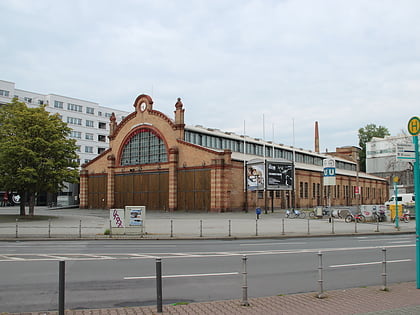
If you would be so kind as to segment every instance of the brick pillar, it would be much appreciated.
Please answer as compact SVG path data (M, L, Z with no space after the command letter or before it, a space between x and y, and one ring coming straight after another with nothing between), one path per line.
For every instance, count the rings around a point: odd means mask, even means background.
M108 165L107 170L107 208L110 209L115 207L115 156L112 154L107 156Z
M80 173L80 194L79 199L80 197L80 202L79 207L82 208L88 208L88 171L86 170L82 170Z
M224 209L225 200L224 187L224 159L213 159L211 169L211 203L210 212L222 212Z
M170 148L169 151L169 198L168 205L169 209L167 209L171 212L176 210L177 208L177 193L178 189L177 184L177 178L178 156L178 149L176 148Z

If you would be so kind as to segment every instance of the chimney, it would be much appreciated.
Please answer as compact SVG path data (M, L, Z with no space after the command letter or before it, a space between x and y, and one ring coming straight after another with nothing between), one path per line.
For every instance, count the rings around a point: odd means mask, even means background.
M316 121L315 124L315 146L314 150L317 154L318 153L320 152L319 147L319 134L318 125L318 121Z

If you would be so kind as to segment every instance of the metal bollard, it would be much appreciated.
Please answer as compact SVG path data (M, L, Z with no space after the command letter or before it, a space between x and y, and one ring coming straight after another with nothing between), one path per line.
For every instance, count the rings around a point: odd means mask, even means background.
M258 220L256 220L256 231L255 235L258 236Z
M110 233L109 231L109 237L112 238L112 222L110 219L109 224L109 229Z
M383 257L382 264L382 286L381 290L384 291L388 291L387 284L387 277L386 262L387 264L386 255L386 248L382 248Z
M319 274L319 278L318 282L319 286L319 291L317 297L321 299L321 298L325 298L327 296L324 294L323 281L324 283L323 276L323 268L322 255L321 251L318 252L319 262L318 272Z
M242 276L243 274L242 281L242 297L241 306L250 306L249 302L248 301L248 296L247 292L248 288L247 281L247 265L246 267L247 261L247 256L245 255L243 255L242 260Z
M331 225L332 231L332 232L330 233L335 234L334 225L334 217L332 217Z
M170 223L170 236L172 239L173 235L173 221L171 218Z
M228 236L231 237L231 221L230 218L228 222L229 228L229 232Z
M48 222L48 238L51 238L51 220L49 217Z
M16 238L18 238L18 219L16 219Z
M285 228L284 223L285 221L283 217L282 220L282 235L285 235Z
M354 218L355 224L355 233L357 233L357 220L358 219Z
M64 315L65 303L65 261L59 261L59 297L58 306L59 308L58 313L60 315Z
M203 229L202 220L200 220L200 237L204 236L203 235L202 230Z
M161 258L156 258L156 279L157 299L157 311L158 313L162 313L162 265Z
M308 219L307 222L307 234L310 235L310 219Z
M379 232L379 215L375 218L377 218L377 225L376 232Z
M80 220L79 227L79 238L82 238L82 220Z

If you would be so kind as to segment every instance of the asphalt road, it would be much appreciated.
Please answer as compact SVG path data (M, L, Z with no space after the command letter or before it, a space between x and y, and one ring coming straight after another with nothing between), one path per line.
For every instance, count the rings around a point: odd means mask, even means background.
M375 236L315 238L295 238L276 240L204 240L190 241L182 240L162 241L114 240L92 241L0 242L0 312L16 312L58 310L58 261L66 260L66 309L76 309L152 305L156 303L156 283L155 276L156 258L162 258L164 304L180 302L203 301L242 298L242 271L243 255L247 256L248 288L248 297L258 297L318 290L319 252L322 252L324 272L324 289L328 290L381 284L383 248L386 248L388 279L389 283L415 280L415 235L379 235Z

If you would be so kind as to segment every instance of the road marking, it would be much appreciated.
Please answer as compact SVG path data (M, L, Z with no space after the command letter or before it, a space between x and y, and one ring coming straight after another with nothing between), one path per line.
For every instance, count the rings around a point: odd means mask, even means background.
M359 239L359 242L365 242L382 241L387 241L404 240L409 240L412 238L403 237L405 238L394 238L380 239L382 238L374 239Z
M350 264L336 265L332 265L328 267L332 268L351 267L356 266L371 265L380 264L384 263L381 261L377 261L379 262L374 262L358 263ZM405 262L409 262L413 260L411 259L402 259L400 260L390 260L386 262L389 263L394 263Z
M270 245L272 246L277 245L303 245L308 243L306 242L298 242L290 243L285 242L281 243L255 243L241 244L238 245L242 246L256 246L265 245L263 246Z
M192 277L198 277L217 276L236 275L240 274L238 273L240 272L229 272L227 273L215 273L199 274L195 274L175 275L162 275L162 278L173 278ZM146 276L130 277L126 277L122 278L125 280L142 279L154 279L157 277L154 275L152 276Z

